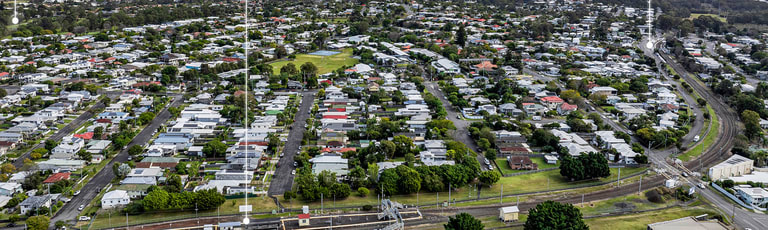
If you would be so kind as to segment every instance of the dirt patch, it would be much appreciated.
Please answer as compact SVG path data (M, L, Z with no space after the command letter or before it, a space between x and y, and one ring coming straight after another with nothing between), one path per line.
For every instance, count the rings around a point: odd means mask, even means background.
M623 202L616 202L618 203L614 203L614 207L623 212L626 211L631 211L635 209L636 209L636 207L633 203Z

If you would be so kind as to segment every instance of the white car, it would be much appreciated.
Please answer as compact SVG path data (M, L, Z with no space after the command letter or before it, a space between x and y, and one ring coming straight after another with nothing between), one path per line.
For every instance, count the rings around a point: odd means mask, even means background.
M85 205L80 205L78 209L80 211L82 211L85 207Z
M80 216L79 219L81 221L89 221L91 218L87 216Z
M80 194L81 190L78 190L74 192L73 196L76 196Z

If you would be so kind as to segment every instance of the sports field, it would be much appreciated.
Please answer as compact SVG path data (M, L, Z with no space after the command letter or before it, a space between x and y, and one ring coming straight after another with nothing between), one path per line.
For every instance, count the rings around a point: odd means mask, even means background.
M274 74L280 74L280 68L281 68L289 63L293 63L299 70L301 65L307 62L311 62L318 67L318 74L322 74L329 73L343 66L352 66L358 63L358 60L351 57L353 49L349 48L343 50L339 53L334 55L326 56L315 55L305 54L297 54L295 59L290 61L281 61L269 64L273 67Z

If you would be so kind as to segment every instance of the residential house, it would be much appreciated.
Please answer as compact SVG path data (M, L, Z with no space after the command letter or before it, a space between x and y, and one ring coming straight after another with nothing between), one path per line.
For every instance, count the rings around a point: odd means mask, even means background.
M0 196L5 196L12 197L14 194L24 192L20 183L8 182L0 182Z
M48 208L51 206L52 202L52 197L54 197L50 194L46 194L48 195L35 196L31 196L26 199L19 204L21 214L24 215L31 211L33 211L40 208Z
M122 190L114 190L112 191L105 193L101 199L101 204L102 208L107 209L109 209L126 205L130 203L130 197L126 191Z
M336 173L337 177L342 177L346 176L349 172L348 165L348 160L341 157L341 156L329 154L325 154L323 155L319 155L309 160L312 164L312 172L317 174L323 171L327 170L333 173Z
M532 161L529 157L525 156L507 156L507 161L510 168L514 170L535 170L539 169L537 164L532 162Z

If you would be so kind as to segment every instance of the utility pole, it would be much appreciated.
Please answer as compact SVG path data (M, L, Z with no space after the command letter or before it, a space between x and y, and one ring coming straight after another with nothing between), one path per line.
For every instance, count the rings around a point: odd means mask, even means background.
M639 182L638 194L641 195L642 193L642 184L643 176L645 175L641 175L641 178Z
M503 189L504 187L502 183L500 194L500 204L501 204L503 203L502 199L503 201Z
M449 184L449 198L448 200L450 203L451 199L451 192L452 188L450 182Z
M617 183L617 187L621 186L620 185L620 182L621 168L618 168Z
M323 193L319 194L321 195L321 215L323 212Z

